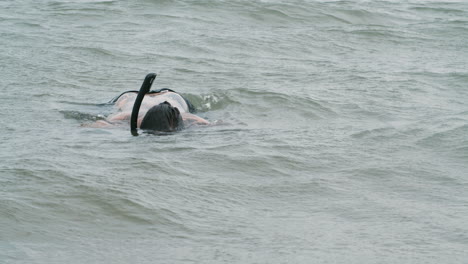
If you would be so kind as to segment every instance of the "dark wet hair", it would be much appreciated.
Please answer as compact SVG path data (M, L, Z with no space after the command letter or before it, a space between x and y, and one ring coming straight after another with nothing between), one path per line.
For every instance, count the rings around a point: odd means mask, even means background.
M172 106L169 102L166 101L149 109L144 117L140 127L141 129L148 130L167 132L171 132L183 129L183 121L180 113L177 108Z

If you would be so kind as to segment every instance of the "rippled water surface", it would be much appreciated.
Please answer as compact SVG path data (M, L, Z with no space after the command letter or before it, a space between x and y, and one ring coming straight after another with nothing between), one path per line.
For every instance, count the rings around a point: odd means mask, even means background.
M200 0L146 0L112 1L71 0L18 1L4 0L0 2L0 107L2 114L0 130L0 263L466 263L468 256L468 44L468 1L392 1ZM103 104L123 91L138 89L146 73L157 72L154 88L169 87L187 96L199 110L198 115L211 121L222 121L223 125L193 128L173 134L132 136L128 128L101 129L82 127L116 111L112 106Z

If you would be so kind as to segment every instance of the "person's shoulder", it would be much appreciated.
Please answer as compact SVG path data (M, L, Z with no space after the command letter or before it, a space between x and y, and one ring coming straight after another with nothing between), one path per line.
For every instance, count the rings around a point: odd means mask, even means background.
M122 102L126 102L130 99L132 99L136 98L137 94L132 92L128 92L123 94L117 99L116 104L118 104Z

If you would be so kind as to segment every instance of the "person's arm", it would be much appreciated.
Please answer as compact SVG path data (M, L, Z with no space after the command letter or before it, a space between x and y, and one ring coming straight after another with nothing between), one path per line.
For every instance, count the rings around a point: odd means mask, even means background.
M182 118L185 124L189 126L194 125L210 125L210 122L198 116L188 113L182 113Z
M108 120L112 121L116 121L129 120L131 114L127 112L121 112L113 114L108 117Z
M99 120L93 123L88 124L84 124L80 125L83 127L98 128L109 128L114 126L115 125L105 120Z
M122 124L124 122L121 122L127 120L130 118L129 114L124 112L119 112L121 113L117 113L110 116L105 120L99 120L93 123L89 124L85 124L81 125L84 127L99 128L108 128L118 126Z

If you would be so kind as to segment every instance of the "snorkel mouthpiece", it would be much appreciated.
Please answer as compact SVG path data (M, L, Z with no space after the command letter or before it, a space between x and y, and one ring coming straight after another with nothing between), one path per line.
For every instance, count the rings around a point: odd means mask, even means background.
M139 91L133 107L130 124L131 132L133 136L138 136L137 128L137 124L138 116L142 101L143 101L145 94L149 92L155 78L156 78L157 74L155 73L149 73L145 78L141 87Z

